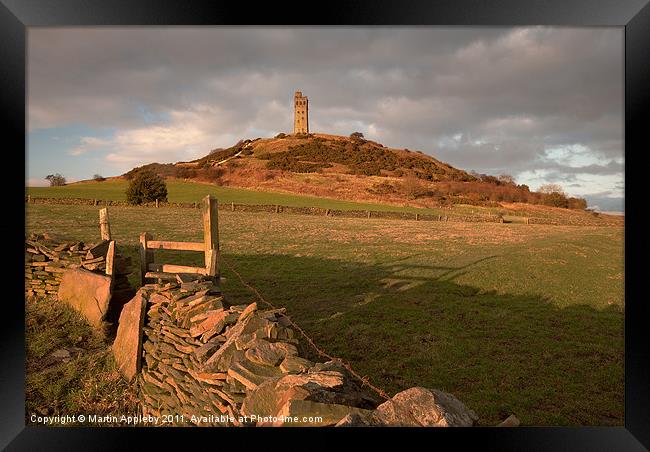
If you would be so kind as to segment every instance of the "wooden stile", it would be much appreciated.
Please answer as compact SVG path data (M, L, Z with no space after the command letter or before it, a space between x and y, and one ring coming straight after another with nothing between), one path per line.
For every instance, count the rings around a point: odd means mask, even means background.
M147 249L163 249L170 250L193 251L198 251L203 252L205 247L203 243L189 242L163 241L151 240L147 242Z
M218 278L219 274L218 262L219 250L218 221L218 206L216 198L209 195L203 199L203 212L204 234L205 258L205 268L209 271L208 275L213 277Z
M147 232L143 232L140 236L140 259L141 281L142 285L146 285L146 274L148 270L148 264L153 261L153 257L152 252L148 250L147 242L151 239L151 235Z
M218 211L217 200L208 194L202 201L202 213L204 229L204 241L200 243L154 240L152 236L145 232L140 235L140 253L142 285L146 284L146 279L169 279L169 275L178 274L197 274L206 275L218 280L219 276L218 260L219 256ZM153 263L153 249L159 249L204 252L204 267L196 267L168 264L161 264Z

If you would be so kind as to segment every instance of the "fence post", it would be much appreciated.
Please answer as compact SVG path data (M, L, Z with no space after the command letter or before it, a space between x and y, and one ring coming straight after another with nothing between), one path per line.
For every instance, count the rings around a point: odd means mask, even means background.
M218 220L218 206L217 199L208 194L203 200L203 214L204 236L205 267L208 275L214 278L218 282L220 273L218 265L219 249Z
M367 218L370 219L371 217L371 212L369 209L367 212Z
M231 202L231 211L234 211L235 209L235 207L234 202Z
M159 206L159 201L157 197L155 200L155 207L158 208Z
M97 199L94 199L94 204L92 205L97 206Z
M417 212L415 215L415 220L418 221L419 221L419 215Z
M280 209L279 210L279 205L276 205L275 208L275 213L279 213Z
M325 216L329 216L330 210L331 209L326 209Z
M109 224L108 208L103 208L99 210L99 219L100 231L102 240L111 240L110 223Z
M115 269L115 241L110 241L106 257L106 264L105 273L107 276L114 277Z
M153 259L153 254L151 250L147 250L147 241L152 240L152 236L147 232L143 232L140 236L140 261L141 283L144 286L146 283L145 276L148 271L148 265Z

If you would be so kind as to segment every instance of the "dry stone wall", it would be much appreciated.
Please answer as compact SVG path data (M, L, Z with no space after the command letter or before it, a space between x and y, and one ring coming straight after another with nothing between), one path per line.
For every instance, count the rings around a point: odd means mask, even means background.
M129 357L116 353L120 369L124 365L130 368L141 359L138 379L143 415L172 418L179 425L224 426L335 426L411 425L416 426L474 425L478 417L450 394L423 388L411 388L386 401L371 393L351 376L339 361L313 362L305 358L300 343L284 309L262 310L254 303L246 305L230 305L210 279L185 282L180 279L172 282L144 285L136 295L134 310L145 300L141 345L136 339L128 340ZM116 343L128 336L135 339L133 331L140 319L136 316L131 324L121 318Z
M103 240L93 244L86 244L80 241L66 241L48 234L42 234L32 233L25 241L25 291L27 296L42 295L40 296L56 295L66 269L82 268L91 271L104 274L106 266L106 257L109 241ZM115 260L116 272L113 284L113 293L132 291L128 281L128 276L131 272L131 258L117 255Z

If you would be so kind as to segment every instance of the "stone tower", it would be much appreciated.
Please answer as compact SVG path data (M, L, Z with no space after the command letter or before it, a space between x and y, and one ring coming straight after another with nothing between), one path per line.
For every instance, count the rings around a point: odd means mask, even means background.
M296 91L294 97L294 134L309 134L308 113L308 98L302 95L301 91Z

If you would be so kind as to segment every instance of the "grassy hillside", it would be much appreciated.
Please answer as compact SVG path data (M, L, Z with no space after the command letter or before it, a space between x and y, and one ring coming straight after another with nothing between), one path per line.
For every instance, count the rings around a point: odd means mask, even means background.
M437 214L441 210L433 209L422 209L370 203L354 202L310 196L261 191L229 187L224 187L203 183L179 180L167 180L169 202L190 202L199 201L208 194L212 194L222 203L281 205L295 207L317 207L344 210L365 210L431 213ZM36 197L96 199L107 200L126 200L125 193L128 181L124 179L111 179L101 182L81 182L59 187L30 187L26 189L27 194Z
M327 352L350 361L357 371L392 394L415 385L450 391L479 415L482 425L493 425L513 413L526 425L624 425L624 288L623 227L576 227L506 224L480 224L350 219L223 211L219 214L221 253L270 301L283 307ZM201 241L202 233L201 214L178 208L159 209L155 215L136 207L110 207L111 230L122 252L132 257L137 269L139 233L147 231L162 240ZM86 241L98 240L97 207L35 204L27 206L27 231L47 231ZM223 294L235 302L250 303L254 296L224 267ZM188 265L201 265L201 254L184 252L155 253L156 260ZM132 283L138 284L139 275L133 274Z
M323 134L295 135L281 134L274 138L262 138L242 140L228 149L215 149L203 157L190 162L166 163L153 163L132 169L123 176L128 177L145 168L165 177L217 183L226 186L272 190L352 201L373 202L392 205L407 203L413 206L431 208L461 204L498 208L500 202L518 202L547 205L581 210L587 207L585 200L556 193L552 195L533 192L526 185L517 185L510 176L497 177L484 174L468 173L421 152L387 147L379 143L364 139Z

